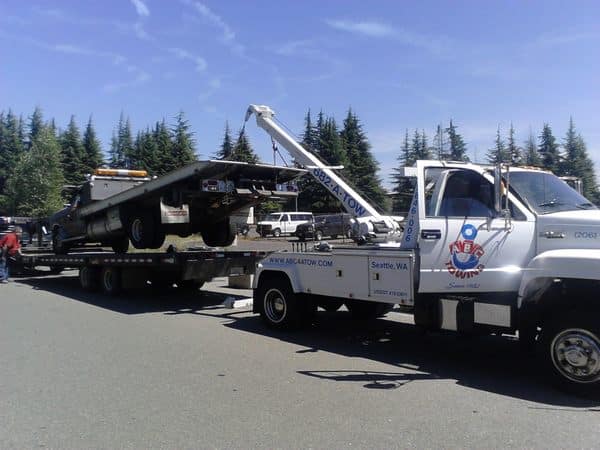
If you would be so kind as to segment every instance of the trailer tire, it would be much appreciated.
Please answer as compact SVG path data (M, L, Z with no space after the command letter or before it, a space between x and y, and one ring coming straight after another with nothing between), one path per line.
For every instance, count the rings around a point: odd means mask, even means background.
M87 266L82 266L79 270L79 277L80 285L84 290L89 291L95 291L98 287L100 279L100 273L99 269Z
M289 281L280 277L276 278L270 277L260 281L258 287L255 292L255 301L259 302L260 306L260 314L262 319L269 327L277 329L292 329L297 328L304 324L309 315L310 309L306 304L301 302L298 297L293 291Z
M119 293L122 289L121 270L117 267L108 266L103 268L101 272L101 284L103 291L107 294L111 295L115 295Z
M63 242L64 237L65 239L65 234L64 230L60 227L54 227L52 234L52 245L53 253L57 255L62 255L67 254L69 250L69 246Z
M385 315L392 310L393 304L360 300L352 300L345 303L346 306L355 320L371 320Z
M223 247L230 246L234 241L236 237L236 232L235 225L230 222L228 218L219 222L210 224L209 226L204 227L201 231L202 238L205 244L210 247Z
M121 237L121 238L113 240L110 245L114 253L126 253L129 249L129 238L126 236Z
M553 319L543 324L539 342L539 353L542 359L542 366L546 375L554 385L563 390L578 395L592 395L596 397L600 396L600 327L595 319L599 312L582 311L569 314L565 317Z
M137 249L155 248L154 246L156 230L156 224L152 214L146 211L141 212L133 212L128 222L128 236L133 246Z

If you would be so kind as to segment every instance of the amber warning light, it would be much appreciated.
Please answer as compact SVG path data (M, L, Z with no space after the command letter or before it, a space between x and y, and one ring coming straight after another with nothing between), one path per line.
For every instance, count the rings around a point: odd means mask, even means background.
M143 170L138 170L116 169L95 169L95 175L110 176L119 176L142 177L148 177L147 171Z

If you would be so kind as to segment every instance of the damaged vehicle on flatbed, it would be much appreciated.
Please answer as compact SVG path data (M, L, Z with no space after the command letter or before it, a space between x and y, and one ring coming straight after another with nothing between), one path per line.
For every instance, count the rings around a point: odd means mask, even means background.
M145 171L136 171L117 169L98 169L74 193L70 204L47 219L46 230L51 233L53 251L57 254L66 254L71 248L87 243L98 243L110 247L117 253L127 252L130 243L137 249L156 249L161 247L168 233L184 237L200 233L205 244L212 247L224 247L232 244L236 235L235 225L230 222L230 216L236 212L267 200L284 199L298 195L294 180L306 172L301 169L231 161L209 160L196 162L176 170L159 178L150 178Z

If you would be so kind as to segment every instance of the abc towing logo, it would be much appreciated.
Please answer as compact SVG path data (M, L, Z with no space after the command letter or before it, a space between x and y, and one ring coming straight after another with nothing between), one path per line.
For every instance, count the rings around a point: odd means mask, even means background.
M461 230L461 238L450 244L450 258L446 265L448 272L457 278L461 279L474 277L480 274L485 268L484 264L480 264L480 258L486 253L482 246L474 242L478 232L476 228L470 224L464 224Z

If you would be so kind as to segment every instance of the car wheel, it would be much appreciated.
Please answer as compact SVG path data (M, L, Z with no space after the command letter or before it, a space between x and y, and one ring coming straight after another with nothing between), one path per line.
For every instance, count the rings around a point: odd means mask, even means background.
M281 230L279 228L275 228L272 233L275 238L277 238L281 236Z
M314 234L315 238L315 240L320 241L322 240L323 236L323 235L322 231L318 230L316 230Z

